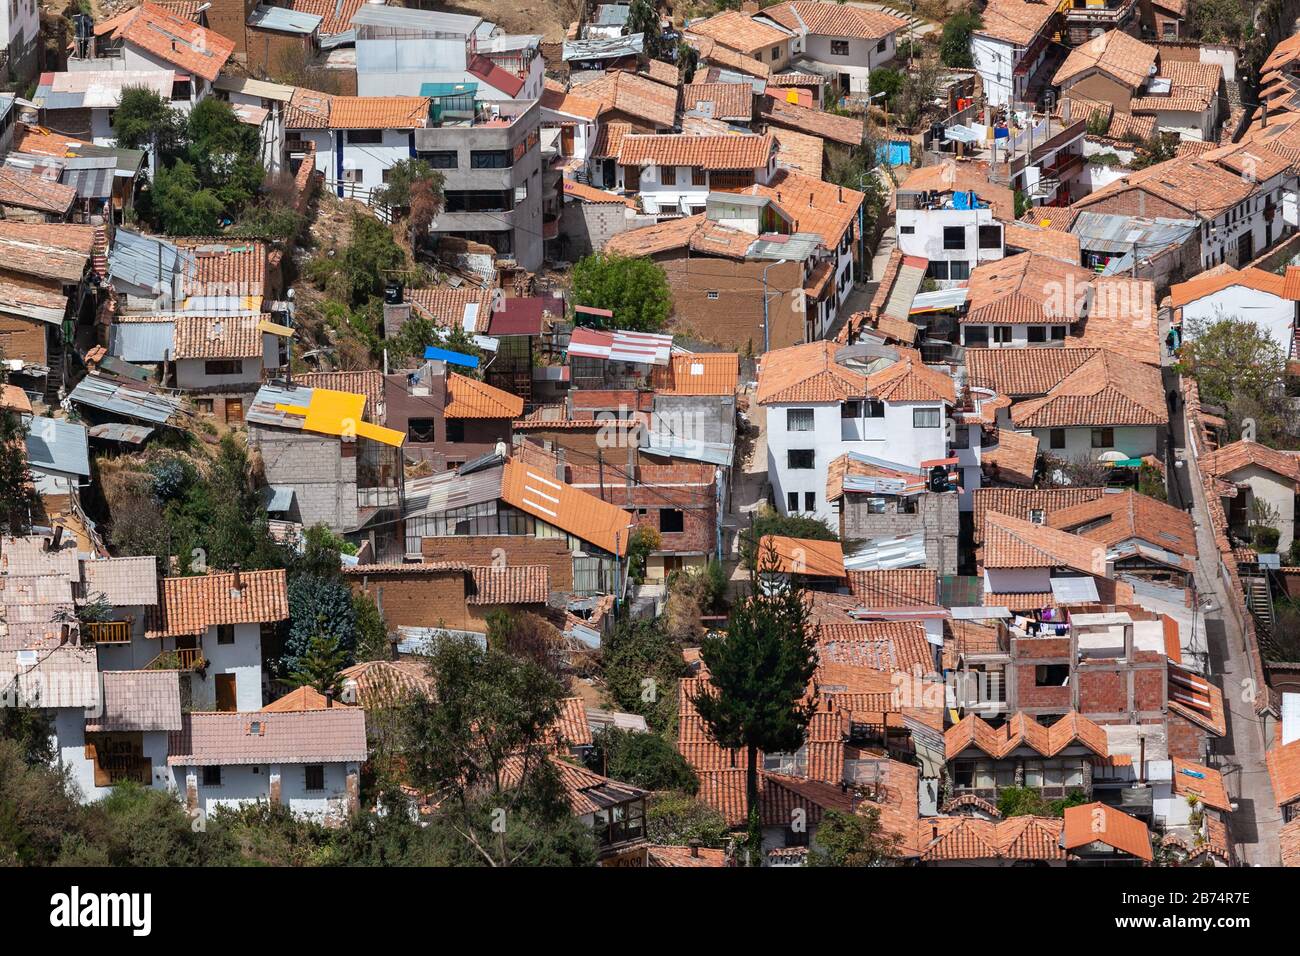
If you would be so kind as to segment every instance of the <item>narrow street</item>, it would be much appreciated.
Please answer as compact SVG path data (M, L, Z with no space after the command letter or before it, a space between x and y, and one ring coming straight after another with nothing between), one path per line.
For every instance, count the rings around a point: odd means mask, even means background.
M1264 757L1265 747L1260 724L1254 712L1255 690L1241 630L1231 615L1222 611L1228 598L1215 571L1218 555L1202 489L1188 473L1185 429L1181 403L1173 415L1166 455L1170 503L1185 508L1190 505L1197 536L1198 553L1196 581L1201 597L1209 655L1208 676L1223 689L1228 736L1210 743L1236 809L1232 816L1232 836L1239 859L1250 866L1279 866L1281 814L1275 803ZM1178 375L1168 366L1164 370L1166 390L1177 389Z

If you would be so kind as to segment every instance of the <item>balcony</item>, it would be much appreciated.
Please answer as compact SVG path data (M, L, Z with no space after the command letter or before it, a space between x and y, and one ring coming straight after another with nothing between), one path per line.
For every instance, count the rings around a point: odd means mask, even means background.
M1104 0L1104 2L1088 2L1088 0L1074 0L1073 4L1063 10L1066 22L1070 26L1099 26L1105 29L1119 27L1134 11L1137 0Z
M85 624L82 633L85 640L97 645L121 645L130 643L132 629L130 623L118 621L96 622Z
M1083 167L1085 163L1085 157L1080 153L1059 153L1053 162L1042 167L1042 173L1044 177L1062 180L1070 173Z
M178 648L174 650L164 651L146 665L145 669L174 670L185 672L192 672L206 667L207 663L200 648Z

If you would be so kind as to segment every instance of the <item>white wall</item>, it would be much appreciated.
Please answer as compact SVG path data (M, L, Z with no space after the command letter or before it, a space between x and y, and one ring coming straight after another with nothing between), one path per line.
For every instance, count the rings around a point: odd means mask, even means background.
M950 209L912 209L898 208L896 214L896 231L898 247L903 254L922 257L931 261L966 262L968 275L955 280L936 280L941 288L957 284L969 276L969 272L982 263L1004 258L1004 246L1000 241L995 248L979 249L979 226L987 226L996 224L991 207L968 210ZM944 229L961 227L965 232L963 249L944 249Z
M1268 335L1279 348L1284 356L1290 356L1293 348L1293 338L1297 309L1297 302L1270 293L1241 286L1232 286L1190 302L1182 307L1184 337L1190 341L1193 337L1192 322L1212 323L1221 318L1250 322Z
M215 674L234 674L236 678L236 709L240 711L257 711L263 706L262 680L262 659L259 624L235 624L234 629L234 642L230 644L218 644L217 627L210 627L202 639L201 646L207 666L203 677L196 673L191 676L193 699L192 708L197 711L216 709L216 689Z
M1265 502L1278 512L1279 517L1277 523L1280 534L1278 546L1279 552L1286 552L1294 538L1295 498L1295 487L1272 472L1254 465L1232 471L1230 479L1235 482L1244 482L1249 485L1251 498ZM1246 502L1246 513L1249 518L1251 501Z
M1104 452L1113 450L1123 452L1127 457L1136 458L1157 454L1158 429L1154 426L1122 426L1114 428L1114 446L1092 447L1092 427L1065 427L1065 449L1053 449L1050 445L1050 433L1053 429L1037 428L1031 430L1034 435L1039 438L1041 451L1052 456L1069 460L1084 459L1095 462Z
M768 406L767 437L770 478L780 513L790 513L788 494L796 491L799 496L797 513L806 513L805 494L812 491L816 496L815 517L838 524L836 513L826 498L827 471L830 462L842 454L855 452L913 467L923 461L946 457L946 415L943 406L932 402L885 403L884 417L842 420L840 403L806 403ZM788 431L788 410L808 408L814 411L814 428L810 431ZM913 428L913 411L918 408L939 408L939 426L934 428ZM810 469L792 469L788 467L789 450L814 449L814 467Z
M94 780L94 762L86 757L85 711L79 708L61 708L54 711L54 734L60 762L67 768L72 779L79 788L82 802L92 802L103 798L111 792L111 787L96 787ZM161 790L170 788L171 776L167 765L168 747L168 734L164 731L141 732L142 753L151 762L151 788Z
M383 173L397 162L413 158L413 134L411 130L383 130L381 142L377 144L347 143L347 131L294 131L294 137L313 142L315 146L315 166L325 177L325 188L334 190L336 194L368 202L372 190L383 185ZM339 176L336 149L342 143L344 177ZM361 182L346 181L346 170L359 170Z
M173 786L182 798L186 793L187 775L192 772L196 776L198 806L205 816L222 807L233 809L258 802L269 802L272 776L279 775L281 803L296 814L319 822L327 818L337 819L346 815L348 804L346 781L348 773L359 773L359 765L355 763L326 763L324 767L324 790L307 792L305 785L306 764L225 765L221 766L221 785L206 787L203 783L203 767L173 767Z
M236 388L245 386L252 390L260 386L262 378L262 360L255 358L239 359L240 371L234 374L210 375L205 372L207 359L183 359L175 362L177 387L181 389L193 389L209 387L229 387Z
M1024 86L1027 77L1013 77L1013 69L1016 61L1025 49L987 36L971 35L971 51L975 70L980 74L988 106L1004 106L1013 98L1018 100L1023 98Z

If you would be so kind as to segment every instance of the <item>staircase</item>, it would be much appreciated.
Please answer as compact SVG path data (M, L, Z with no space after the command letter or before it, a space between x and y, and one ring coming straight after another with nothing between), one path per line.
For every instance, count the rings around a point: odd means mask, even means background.
M1271 635L1275 624L1270 585L1266 576L1259 575L1243 577L1243 583L1247 606L1258 625Z
M108 278L109 266L107 256L109 248L109 240L106 226L102 223L94 227L94 237L92 251L92 266L95 273L102 279Z
M45 378L45 389L42 400L51 408L57 408L61 401L60 391L63 386L65 377L65 345L63 339L63 328L60 326L51 330L47 337L47 349L46 364L49 370Z

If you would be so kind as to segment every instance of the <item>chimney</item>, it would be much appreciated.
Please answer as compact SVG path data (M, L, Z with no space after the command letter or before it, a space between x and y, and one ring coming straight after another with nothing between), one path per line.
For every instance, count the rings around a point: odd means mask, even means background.
M334 702L335 692L331 687L323 693L326 703L326 709L334 707Z
M810 190L808 205L810 208L814 207L814 193Z
M234 578L233 589L236 592L242 592L243 586L240 564L234 564L232 569Z
M699 858L699 852L702 842L699 838L693 838L689 840L690 854L692 858Z
M55 525L53 536L49 545L49 550L56 552L60 549L64 529L62 525Z
M843 195L843 187L839 185L838 190L838 202L842 204L844 202Z

